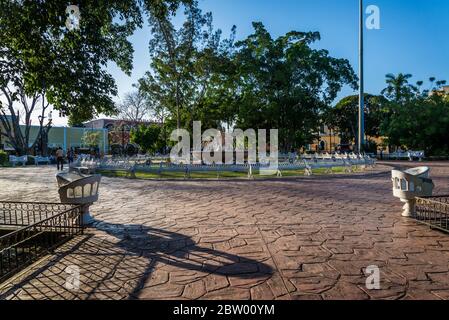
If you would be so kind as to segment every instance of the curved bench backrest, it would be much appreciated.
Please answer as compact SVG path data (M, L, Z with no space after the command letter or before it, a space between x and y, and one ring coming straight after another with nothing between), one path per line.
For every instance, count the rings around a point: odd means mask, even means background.
M88 177L76 180L63 186L59 189L60 198L62 203L83 204L88 204L98 201L99 187L101 180L101 175L93 175Z

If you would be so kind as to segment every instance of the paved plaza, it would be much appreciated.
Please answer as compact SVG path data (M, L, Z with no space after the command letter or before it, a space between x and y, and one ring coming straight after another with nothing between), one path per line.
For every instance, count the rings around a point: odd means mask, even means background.
M100 201L91 208L96 222L85 234L72 240L22 274L0 291L0 298L17 299L449 299L449 236L401 216L401 203L392 196L390 176L391 164L383 163L366 175L319 176L277 180L205 181L148 181L117 178L103 178ZM29 201L59 201L55 177L56 169L48 167L0 168L0 200ZM431 166L437 194L449 194L449 163L436 162L425 164ZM372 265L380 267L381 290L367 290L365 268ZM68 265L80 267L80 290L69 290L66 286ZM402 162L393 165L405 167L417 164Z

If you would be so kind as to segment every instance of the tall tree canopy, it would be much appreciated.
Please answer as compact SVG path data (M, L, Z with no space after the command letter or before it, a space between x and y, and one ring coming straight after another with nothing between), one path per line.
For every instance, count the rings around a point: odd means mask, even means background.
M0 107L4 116L7 112L12 115L11 129L7 134L19 153L26 153L29 145L27 134L21 134L18 128L19 118L15 110L16 104L24 106L25 118L29 118L38 100L45 97L58 111L75 118L71 122L79 122L87 120L100 113L109 114L115 111L112 97L116 95L117 91L114 79L106 70L107 63L114 62L126 73L131 74L133 49L128 39L136 28L142 26L143 13L148 13L151 20L164 20L166 16L175 11L181 2L191 2L187 0L102 0L98 1L80 0L76 2L81 14L79 28L69 30L66 26L68 1L9 0L0 2L0 88L6 103ZM25 103L26 99L31 101L29 107ZM29 122L24 122L29 127Z
M386 101L384 109L386 113L381 125L381 134L385 137L388 144L392 146L401 147L408 149L421 150L425 150L428 155L449 155L449 96L440 90L446 81L431 77L427 88L424 87L424 81L418 81L416 85L410 87L408 80L412 76L407 76L407 81L396 81L394 86L395 90L391 91L391 79L401 79L403 76L392 77L387 74L387 88L383 91L386 97L391 99ZM389 92L394 92L393 96Z
M165 142L163 139L161 130L160 126L156 125L157 124L153 124L148 126L141 125L136 128L133 128L130 134L130 141L133 143L138 145L142 151L147 152L156 152L161 150L164 146Z
M410 74L406 74L400 73L396 76L393 74L386 74L386 80L387 88L383 89L381 93L390 100L396 103L401 103L412 97L415 91L416 93L417 87L409 83L409 81L413 76Z
M427 89L423 87L425 81L417 81L416 84L412 84L408 81L414 76L410 74L406 74L400 73L398 75L390 74L386 74L386 81L387 87L380 92L387 98L392 102L398 104L403 104L419 96L427 97L432 91L437 90L442 86L446 84L446 80L438 80L434 77L429 77L429 85Z
M229 65L229 53L232 48L235 29L233 29L230 39L222 40L222 32L213 28L212 13L203 14L196 1L185 5L183 15L185 20L180 28L176 29L171 19L155 20L151 23L153 38L150 42L150 51L152 58L151 69L139 82L139 86L155 104L165 107L171 114L176 127L191 128L193 120L202 120L206 125L218 126L220 118L218 104L218 99L211 99L215 91L223 87L226 82L219 76Z
M331 57L328 51L314 49L310 46L320 39L320 34L316 32L299 32L293 31L274 40L262 23L253 23L255 32L246 39L237 43L237 52L235 58L238 69L239 88L237 92L238 98L235 103L237 118L237 125L243 129L248 128L278 128L281 148L285 150L302 146L311 141L316 130L319 125L320 116L327 105L331 103L344 85L350 85L356 89L356 76L348 61Z

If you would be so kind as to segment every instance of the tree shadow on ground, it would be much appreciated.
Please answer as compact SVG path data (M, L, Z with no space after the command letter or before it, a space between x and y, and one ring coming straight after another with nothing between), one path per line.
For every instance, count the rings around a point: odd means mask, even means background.
M234 254L213 249L213 246L201 247L189 236L174 232L157 229L142 225L131 225L111 224L97 220L85 235L77 237L56 250L50 258L31 269L23 276L13 281L4 290L0 290L0 299L42 299L61 300L84 299L168 299L181 297L186 286L211 276L221 277L225 282L232 278L242 281L264 281L270 278L274 270L266 263ZM79 268L79 289L70 288L73 280L68 272L68 268ZM269 260L269 256L260 260Z

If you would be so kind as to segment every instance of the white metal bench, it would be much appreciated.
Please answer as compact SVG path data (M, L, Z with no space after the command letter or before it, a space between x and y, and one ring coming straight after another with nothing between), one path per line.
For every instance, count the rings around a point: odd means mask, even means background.
M95 172L97 168L97 162L93 159L89 160L85 160L81 161L81 167L88 168L89 173L95 173Z
M28 156L23 156L19 157L12 155L10 155L9 158L9 162L14 166L16 166L17 163L21 163L24 167L28 161Z
M93 159L85 159L79 158L79 159L71 164L70 163L69 171L72 172L72 171L86 173L90 174L94 174L97 168L97 163L98 162Z
M425 152L423 151L409 151L408 153L408 157L410 161L413 161L415 158L419 160L420 161L422 161L425 156Z
M41 163L47 164L47 165L51 164L51 161L49 157L45 157L38 156L34 157L34 161L36 166L37 166Z
M408 160L412 161L415 159L419 159L417 160L422 161L425 157L425 152L423 151L409 151L407 152L396 152L388 154L384 154L381 156L385 159L404 160L408 159Z
M345 168L345 172L352 173L356 167L361 167L364 169L367 167L374 167L376 163L374 159L366 155L354 154L331 154L327 153L322 155L317 154L311 155L305 155L298 159L292 159L279 162L276 168L272 167L269 162L266 163L262 161L254 164L218 164L208 165L204 164L199 160L191 164L178 165L167 162L162 162L156 163L149 161L142 163L126 158L104 159L97 164L100 170L113 171L123 171L128 172L126 176L135 177L135 172L143 172L156 174L162 177L164 172L184 172L185 178L189 178L192 172L217 172L217 179L225 172L243 172L248 173L248 177L253 177L253 171L258 170L266 175L273 175L282 176L282 171L300 170L304 170L306 175L313 175L313 170L320 169L325 169L327 173L332 173L334 168L341 167Z

